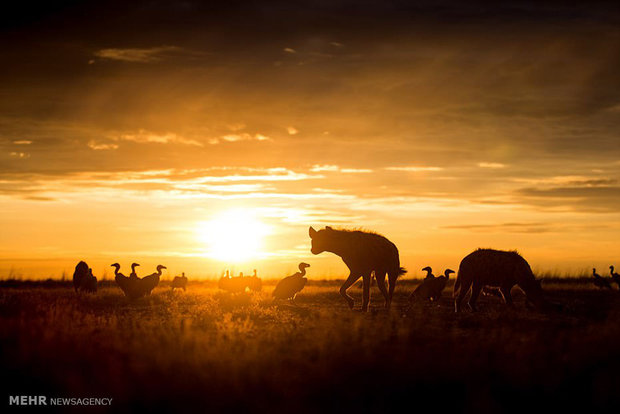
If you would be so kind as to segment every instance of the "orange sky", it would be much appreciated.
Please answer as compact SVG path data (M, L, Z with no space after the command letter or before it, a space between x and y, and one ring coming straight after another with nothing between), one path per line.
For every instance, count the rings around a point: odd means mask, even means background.
M425 266L458 268L459 259L477 247L517 249L538 269L579 270L596 266L604 274L609 264L620 265L616 240L620 225L620 77L620 32L615 9L523 6L513 4L486 10L449 2L439 9L422 2L414 8L372 1L356 8L349 2L311 2L290 10L271 2L239 8L224 5L210 9L193 2L120 7L69 5L31 15L28 11L3 24L0 50L10 64L0 67L0 276L57 277L85 259L99 276L116 260L126 268L133 260L142 263L142 273L151 273L158 263L168 265L170 276L184 271L194 277L216 277L227 268L274 278L293 272L300 261L310 262L309 277L343 277L347 268L331 255L311 256L307 229L327 225L365 228L382 233L399 246L402 264L415 276Z

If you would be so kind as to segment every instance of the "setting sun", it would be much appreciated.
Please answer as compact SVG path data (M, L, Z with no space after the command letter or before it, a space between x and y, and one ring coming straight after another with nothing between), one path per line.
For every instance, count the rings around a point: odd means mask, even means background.
M264 247L264 237L269 234L269 226L260 221L253 211L245 209L236 209L222 212L209 221L201 223L197 230L199 240L207 246L206 256L216 260L236 263L259 257Z

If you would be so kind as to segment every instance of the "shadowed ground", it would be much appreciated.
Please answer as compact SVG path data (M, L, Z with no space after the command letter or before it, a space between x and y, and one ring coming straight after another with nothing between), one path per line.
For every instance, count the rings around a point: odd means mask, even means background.
M556 282L543 284L555 302L565 305L562 314L544 314L526 309L523 295L515 291L515 310L506 309L497 297L480 297L478 313L453 314L450 284L438 304L417 304L404 316L404 305L415 284L399 283L392 312L383 311L379 292L374 287L370 313L349 312L334 282L311 283L297 296L298 307L285 303L271 305L272 284L259 293L230 295L221 292L211 283L190 284L186 293L157 288L150 297L128 302L117 287L104 285L96 295L76 295L68 285L14 283L0 289L0 337L2 372L7 404L9 395L46 395L50 397L112 397L115 412L157 407L173 411L194 406L206 412L236 409L276 412L335 412L396 410L403 401L411 408L433 406L440 411L517 412L534 409L534 404L553 413L562 410L610 410L620 408L620 292L598 291L581 282ZM350 289L359 310L362 290Z

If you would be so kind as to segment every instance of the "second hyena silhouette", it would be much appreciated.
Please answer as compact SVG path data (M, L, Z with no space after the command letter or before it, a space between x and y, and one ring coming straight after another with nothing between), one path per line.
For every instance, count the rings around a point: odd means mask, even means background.
M370 287L371 275L374 271L377 285L385 300L385 307L389 308L392 300L393 294L398 276L407 272L400 265L399 254L396 246L385 237L375 233L360 231L336 230L328 226L324 229L317 231L310 226L309 235L312 241L311 252L316 255L326 251L339 255L350 270L350 275L341 287L340 292L351 309L354 305L354 299L347 293L347 289L361 277L363 278L363 293L362 310L367 311L370 298ZM389 291L386 289L385 280L386 274L388 275Z
M517 284L524 292L528 300L538 307L543 307L546 303L541 286L535 277L527 261L516 251L504 251L489 249L478 249L467 256L461 261L456 282L454 286L455 312L461 311L461 303L467 293L471 290L469 305L472 311L476 310L476 301L483 287L488 286L498 287L507 305L512 305L511 288Z

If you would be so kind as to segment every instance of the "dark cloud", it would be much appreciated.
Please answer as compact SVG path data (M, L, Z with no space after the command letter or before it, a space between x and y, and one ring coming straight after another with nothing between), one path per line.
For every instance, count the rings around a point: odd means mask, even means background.
M604 224L587 225L582 225L566 224L554 222L510 222L508 223L486 224L458 225L441 226L441 229L452 230L460 230L479 233L521 233L526 234L549 233L568 233L578 231L612 228Z
M3 171L62 172L200 168L213 165L293 167L309 164L344 164L342 154L347 154L346 167L359 169L391 166L428 165L459 168L460 177L485 192L497 185L496 178L551 174L545 161L566 162L571 174L594 162L609 163L620 148L617 138L620 54L617 4L604 2L570 5L559 2L403 2L364 1L246 2L143 1L139 2L64 2L35 9L18 5L3 25L0 51L8 64L0 66L0 167ZM471 160L511 165L483 176L462 170ZM429 192L425 185L408 179L409 190L386 178L367 178L377 185L396 186L395 192ZM221 137L233 135L241 137L267 136L271 141L243 140L225 143ZM438 191L459 193L459 183L443 185ZM15 150L15 140L33 141L26 149ZM29 158L9 157L12 152L28 152ZM245 125L240 131L230 129L236 123ZM300 132L291 136L286 128L293 127Z
M544 208L559 209L589 212L602 212L615 213L620 212L620 187L615 185L597 186L583 186L571 186L544 188L524 188L516 191L522 203Z
M547 233L561 231L558 227L549 223L533 222L535 223L511 223L489 224L459 225L442 226L441 229L454 230L463 230L475 232L489 232L512 233Z

